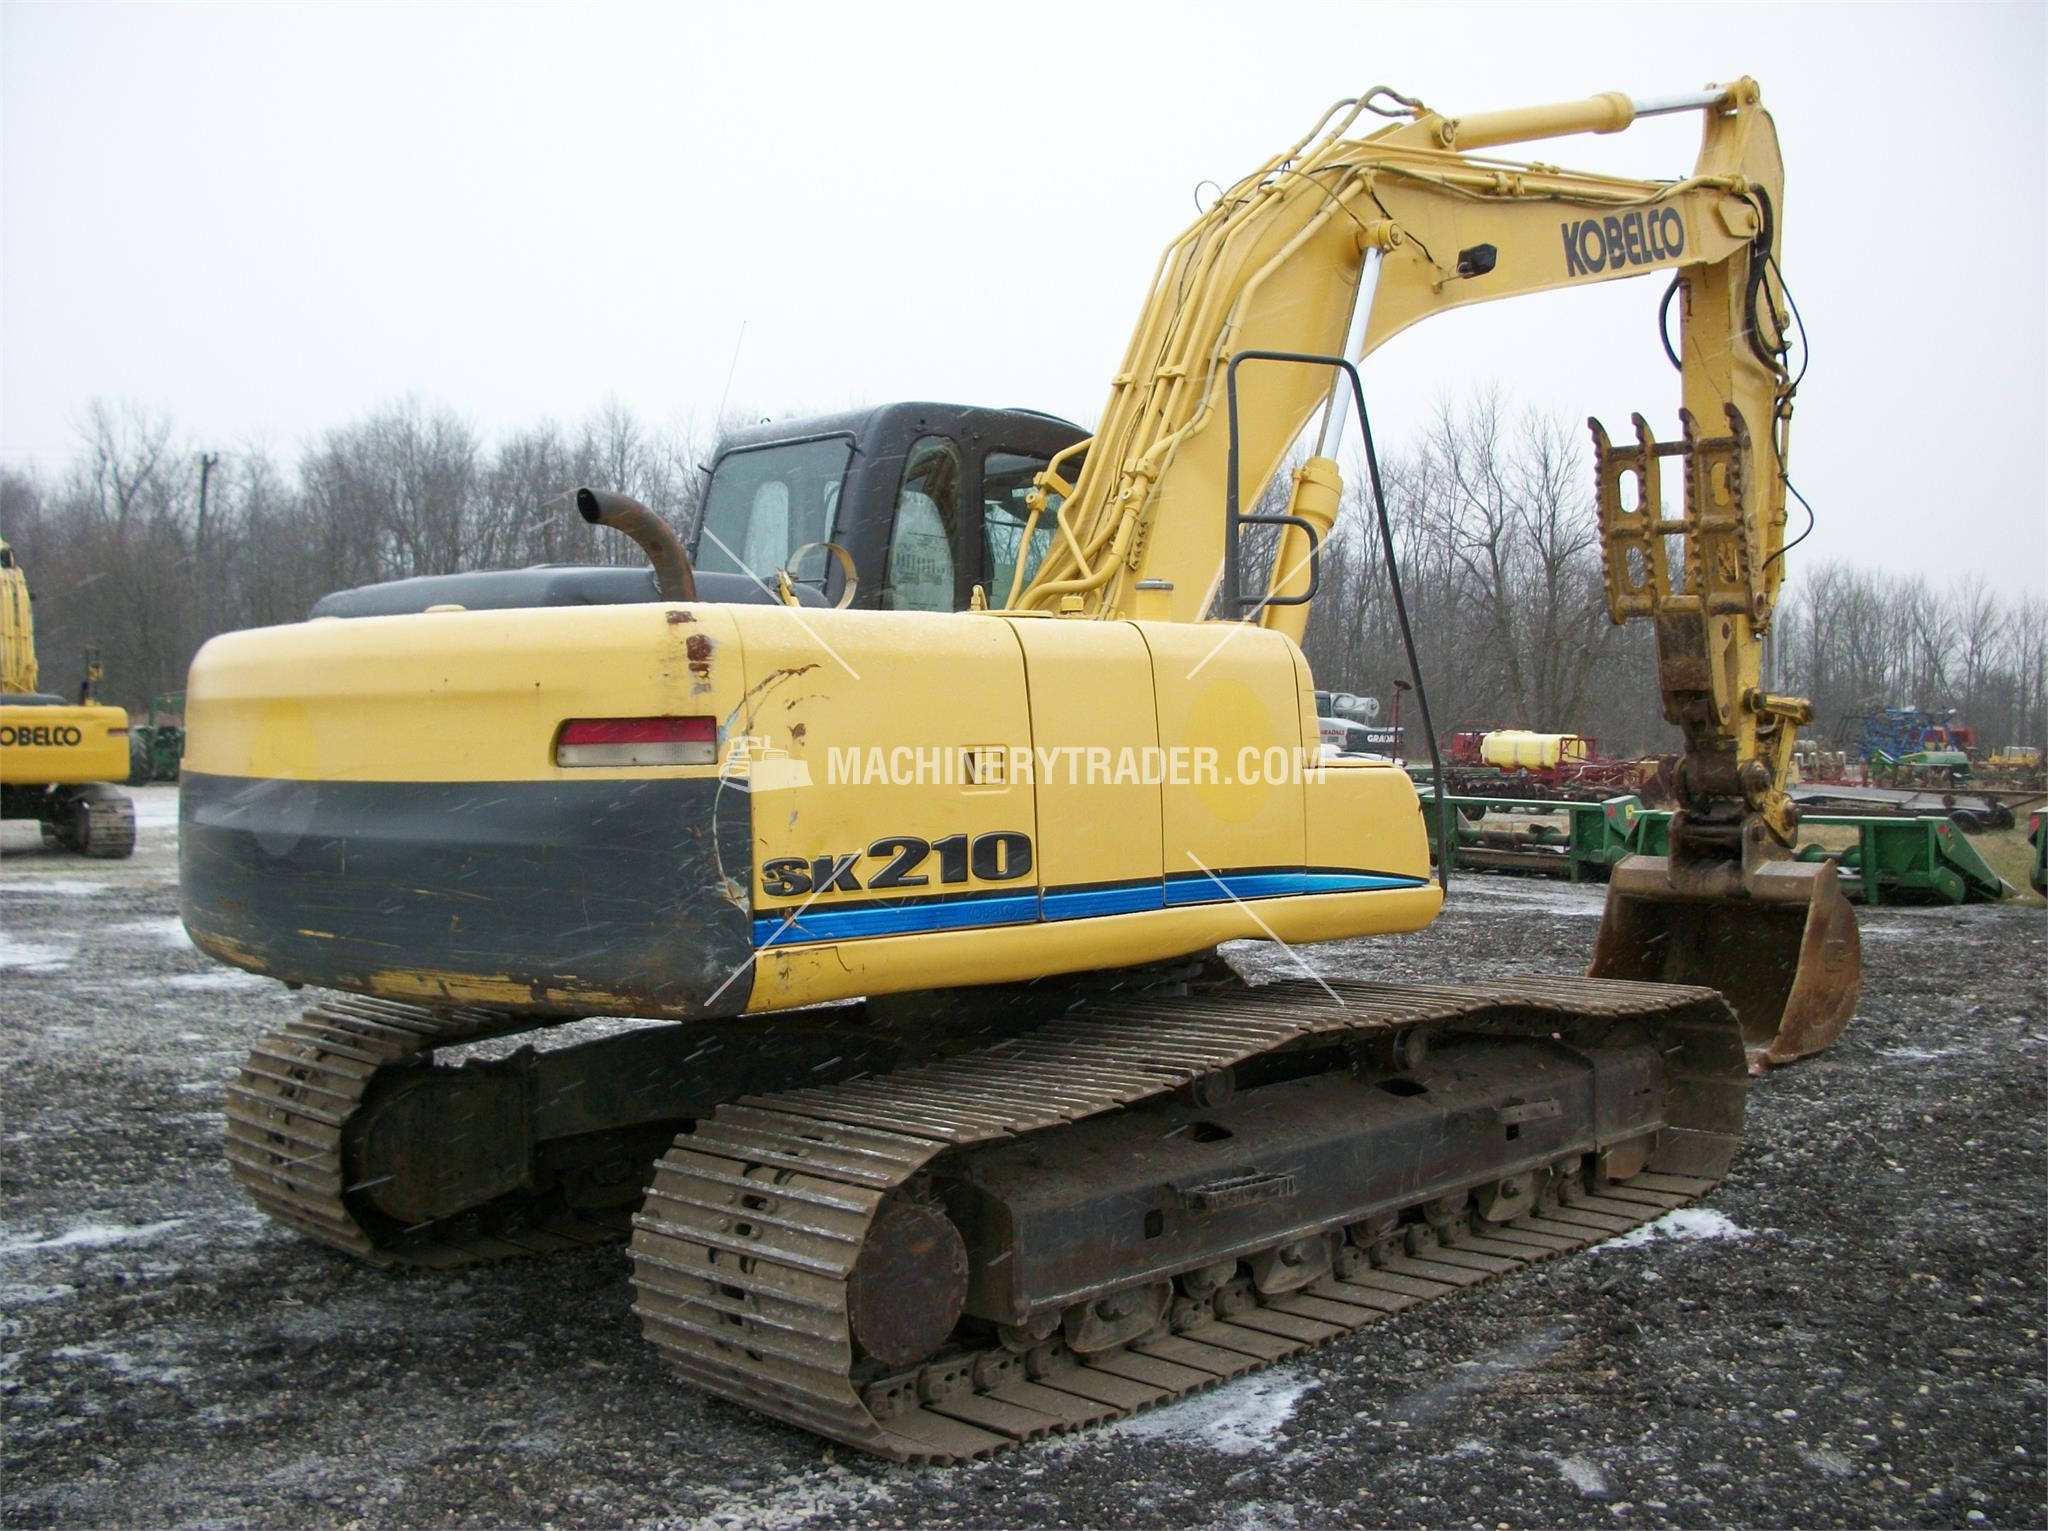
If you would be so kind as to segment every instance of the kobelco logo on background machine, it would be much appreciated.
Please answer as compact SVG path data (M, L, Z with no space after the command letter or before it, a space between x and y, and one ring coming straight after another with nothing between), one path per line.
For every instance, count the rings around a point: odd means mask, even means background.
M83 731L76 726L59 726L37 725L30 727L0 727L0 747L72 747L83 743Z
M1569 277L1616 269L1651 265L1684 253L1686 228L1677 209L1665 207L1573 221L1561 225Z

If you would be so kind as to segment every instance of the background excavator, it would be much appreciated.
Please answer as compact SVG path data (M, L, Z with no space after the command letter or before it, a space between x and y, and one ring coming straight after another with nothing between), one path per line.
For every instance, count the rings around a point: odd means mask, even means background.
M618 495L580 490L578 511L642 542L650 571L503 571L343 593L303 624L214 639L192 666L180 837L183 918L201 948L245 969L340 992L257 1046L229 1097L229 1158L259 1206L317 1239L381 1264L450 1265L631 1235L642 1325L682 1377L791 1422L894 1458L955 1459L1147 1406L1656 1216L1710 1190L1739 1145L1748 1066L1825 1046L1855 1005L1857 931L1828 866L1794 862L1783 782L1803 704L1764 691L1758 654L1782 571L1788 372L1778 145L1750 80L1657 102L1621 96L1453 119L1376 89L1232 186L1168 249L1094 437L1032 415L907 405L733 444L713 474L693 560L658 516ZM1392 541L1355 360L1430 313L1498 297L1655 271L1672 275L1686 400L1677 442L1595 440L1611 616L1655 621L1667 713L1687 742L1670 857L1632 862L1614 882L1592 976L1429 987L1304 980L1249 988L1212 957L1235 937L1302 942L1417 930L1441 908L1415 792L1391 763L1318 760L1312 681L1297 645L1339 501L1338 445L1360 430L1382 538ZM1648 183L1483 158L1482 151L1684 111L1705 126L1694 175ZM1244 512L1306 429L1314 447L1280 516ZM1245 525L1279 533L1265 589L1241 589ZM521 1034L538 1045L450 1060L449 1049ZM679 1023L586 1033L569 1023L603 1015ZM1663 506L1664 464L1682 470L1684 511Z
M126 780L129 772L129 728L125 710L96 701L97 661L89 658L81 698L74 703L61 696L39 692L31 603L26 577L9 546L0 541L0 818L38 820L46 844L100 858L123 858L133 853L135 836L132 801L110 784Z

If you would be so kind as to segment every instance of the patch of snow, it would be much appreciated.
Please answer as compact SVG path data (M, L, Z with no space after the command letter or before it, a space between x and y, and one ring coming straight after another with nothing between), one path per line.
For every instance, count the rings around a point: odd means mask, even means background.
M42 945L15 940L0 933L0 969L11 969L27 972L44 973L60 971L68 966L76 949L74 944Z
M1110 1433L1140 1439L1185 1442L1229 1456L1245 1456L1270 1450L1303 1396L1321 1384L1288 1367L1260 1373L1122 1421Z
M1596 1250L1604 1251L1645 1246L1663 1241L1684 1242L1724 1239L1739 1240L1753 1237L1752 1231L1742 1228L1721 1212L1709 1208L1689 1207L1675 1210L1651 1222L1594 1246Z
M220 991L272 986L276 980L238 969L224 968L205 972L178 974L162 979L153 978L142 981L148 986L168 988L186 991Z
M10 1282L0 1284L0 1308L30 1305L59 1300L75 1295L77 1288L68 1284L45 1284Z
M118 931L145 935L172 946L193 949L189 937L181 920L175 917L120 922L111 928Z
M835 1464L821 1470L800 1474L766 1497L756 1493L743 1493L713 1504L693 1517L672 1523L689 1531L732 1531L736 1527L760 1528L764 1531L785 1531L825 1519L843 1519L851 1512L893 1504L893 1493L885 1483L874 1481ZM878 1517L888 1524L894 1517Z
M1418 1426L1429 1423L1466 1395L1487 1391L1504 1379L1541 1364L1569 1338L1569 1330L1564 1325L1553 1325L1489 1355L1455 1362L1449 1376L1386 1406L1385 1417Z
M1831 1448L1806 1449L1802 1447L1799 1453L1806 1464L1834 1477L1850 1477L1856 1474L1855 1465L1841 1453Z
M1599 1467L1582 1456L1572 1456L1552 1459L1567 1482L1581 1494L1589 1496L1606 1496L1609 1491L1609 1485Z
M52 1353L59 1359L98 1361L123 1380L170 1385L180 1385L193 1375L193 1367L172 1363L142 1361L130 1353L95 1346L65 1346Z
M1466 900L1544 909L1562 916L1598 918L1604 913L1604 894L1582 886L1535 884L1524 880L1490 879L1469 876L1454 883L1450 903Z
M183 1224L187 1219L178 1217L151 1224L132 1226L101 1224L85 1224L58 1235L39 1239L16 1239L0 1241L0 1257L8 1257L36 1251L70 1248L93 1248L146 1241Z
M175 828L178 819L179 801L178 788L172 784L131 789L129 794L133 803L135 821L138 829L156 829Z
M90 898L109 891L111 884L68 878L11 877L0 879L0 897L27 897L46 896L60 898Z

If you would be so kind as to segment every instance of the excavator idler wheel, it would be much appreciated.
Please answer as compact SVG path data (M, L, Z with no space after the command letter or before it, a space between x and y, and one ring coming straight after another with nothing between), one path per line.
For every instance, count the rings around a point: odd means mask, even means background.
M976 1391L987 1392L1010 1381L1023 1379L1024 1364L1020 1355L1009 1354L1006 1350L993 1350L976 1357L973 1364L973 1381Z
M1068 1309L1063 1318L1063 1336L1071 1350L1080 1355L1097 1354L1130 1342L1156 1329L1166 1315L1173 1296L1172 1282L1163 1281L1109 1295Z
M1506 1177L1477 1191L1474 1198L1475 1211L1478 1218L1488 1224L1509 1222L1538 1206L1546 1172L1528 1171Z
M1250 1280L1241 1276L1233 1279L1215 1294L1214 1303L1216 1313L1221 1317L1227 1319L1258 1306L1258 1301Z
M1410 1027L1380 1034L1360 1044L1355 1055L1356 1069L1363 1074L1403 1074L1416 1072L1426 1060L1428 1049L1427 1035L1422 1027Z
M863 1352L889 1368L907 1367L932 1355L949 1336L964 1310L969 1265L963 1239L941 1210L926 1204L898 1201L885 1208L874 1222L850 1281L849 1314L855 1339Z
M1024 1358L1027 1377L1033 1381L1040 1381L1072 1365L1075 1358L1061 1337L1056 1336L1032 1350Z
M1060 1315L1055 1312L1042 1314L1023 1325L1002 1324L998 1329L998 1336L1005 1349L1016 1355L1023 1356L1044 1342L1060 1325Z
M1610 1147L1598 1156L1595 1166L1595 1181L1598 1186L1632 1178L1643 1170L1654 1145L1654 1137L1640 1137Z
M1233 1259L1219 1262L1190 1271L1180 1277L1181 1288L1189 1297L1199 1300L1206 1300L1238 1274L1238 1262Z
M1254 1287L1263 1296L1281 1295L1308 1286L1330 1274L1333 1261L1333 1241L1329 1235L1315 1235L1256 1253L1248 1261Z

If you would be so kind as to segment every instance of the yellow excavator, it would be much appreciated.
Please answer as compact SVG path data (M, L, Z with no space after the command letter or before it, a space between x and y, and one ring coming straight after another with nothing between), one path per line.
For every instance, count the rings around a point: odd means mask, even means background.
M313 1238L378 1264L444 1266L629 1237L643 1329L682 1378L754 1409L894 1459L957 1460L1150 1406L1659 1216L1711 1190L1739 1145L1749 1068L1824 1047L1856 1003L1858 933L1829 866L1794 860L1784 780L1804 704L1764 690L1758 657L1783 569L1789 373L1779 148L1753 81L1664 100L1621 96L1454 118L1382 88L1347 103L1224 192L1165 253L1094 436L1007 419L908 405L737 444L714 471L693 559L646 506L590 488L577 509L647 548L648 571L514 570L346 593L301 624L215 638L193 662L181 812L182 914L196 943L228 964L333 993L256 1047L228 1099L233 1172L264 1211ZM1303 978L1251 987L1213 956L1236 938L1303 943L1419 930L1441 909L1416 790L1391 764L1320 760L1311 676L1297 645L1339 504L1338 448L1359 433L1381 538L1392 541L1357 363L1411 323L1463 304L1653 272L1671 280L1685 401L1677 440L1594 438L1611 615L1655 623L1666 712L1687 746L1669 857L1628 862L1614 880L1591 975L1431 987ZM1487 152L1674 111L1704 124L1695 173L1667 183L1578 174ZM1244 512L1304 433L1312 450L1282 515ZM1262 589L1243 590L1245 526L1278 539ZM1664 468L1682 477L1683 509L1665 507Z
M0 818L38 820L45 844L99 858L123 858L133 853L135 835L132 801L110 783L125 781L130 768L128 719L123 709L99 703L93 694L99 677L96 659L90 658L79 702L39 691L31 602L26 577L9 545L0 541Z

